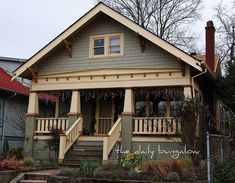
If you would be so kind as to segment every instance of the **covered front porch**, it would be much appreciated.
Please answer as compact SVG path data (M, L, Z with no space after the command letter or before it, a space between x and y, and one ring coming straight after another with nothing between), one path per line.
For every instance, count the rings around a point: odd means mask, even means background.
M31 122L33 129L31 146L33 147L33 139L41 139L50 138L51 131L58 128L61 132L60 138L59 161L62 162L66 153L77 139L90 140L98 139L103 142L103 160L109 160L109 155L117 141L121 141L122 145L124 149L131 149L131 143L133 138L156 137L154 138L171 137L178 137L181 131L180 119L176 115L176 105L184 95L189 97L191 88L173 87L158 87L154 88L149 88L103 89L66 91L66 94L62 92L54 94L57 98L55 106L55 113L51 115L53 117L40 117L34 114L39 114L38 93L31 92L28 111L28 118L33 118ZM30 139L26 143L30 148ZM26 127L26 133L31 129Z

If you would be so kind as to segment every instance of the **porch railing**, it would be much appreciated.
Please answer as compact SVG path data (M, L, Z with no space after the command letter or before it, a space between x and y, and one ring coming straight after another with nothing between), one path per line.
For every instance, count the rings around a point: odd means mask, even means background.
M134 117L133 120L133 134L177 134L181 133L181 125L180 120L179 118L165 117Z
M36 118L36 129L35 133L39 134L40 133L50 133L52 129L59 129L64 132L66 132L68 127L68 119L66 118Z
M108 160L108 156L109 154L113 148L120 135L121 129L121 116L115 123L112 128L109 132L107 137L104 137L103 144L103 160Z
M83 125L83 120L82 118L78 118L75 123L71 126L65 134L61 134L60 137L59 155L59 161L62 162L64 158L65 154L77 139L80 135L82 133Z
M111 129L113 124L112 119L113 118L99 118L98 125L98 134L108 134Z

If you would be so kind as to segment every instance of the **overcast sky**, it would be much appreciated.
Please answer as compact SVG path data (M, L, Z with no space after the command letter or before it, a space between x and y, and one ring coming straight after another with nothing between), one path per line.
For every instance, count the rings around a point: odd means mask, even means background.
M93 0L0 0L0 56L8 57L23 58L27 59L38 51L50 41L94 6ZM201 36L200 40L198 40L198 45L204 45L204 33L206 21L210 20L214 20L213 15L212 7L219 3L220 0L204 0L203 4L204 8L202 10L202 19L195 25L197 32L199 32ZM230 0L225 1L229 3Z

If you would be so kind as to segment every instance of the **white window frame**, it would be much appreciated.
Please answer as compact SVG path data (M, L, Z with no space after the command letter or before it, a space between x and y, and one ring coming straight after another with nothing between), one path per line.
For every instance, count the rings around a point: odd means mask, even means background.
M90 36L90 41L89 54L89 58L97 58L119 56L123 56L124 54L124 34L122 33L116 33L114 34L110 34L96 35ZM116 37L120 37L120 53L109 53L110 46L109 43L111 38L115 38ZM94 40L96 40L97 39L104 39L104 54L102 55L94 55Z

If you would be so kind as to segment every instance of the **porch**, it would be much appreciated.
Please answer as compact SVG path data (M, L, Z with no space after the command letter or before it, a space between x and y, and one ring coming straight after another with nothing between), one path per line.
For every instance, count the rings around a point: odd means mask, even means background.
M55 105L55 117L36 117L34 123L33 139L42 139L46 137L50 138L51 131L54 129L60 129L60 137L59 160L62 163L68 151L77 140L82 139L88 141L92 139L101 141L103 145L103 151L102 160L108 160L109 156L117 141L121 141L124 149L131 149L131 142L133 138L154 137L156 141L158 138L173 137L179 137L181 129L180 119L175 116L170 118L170 114L174 114L174 108L170 106L176 101L172 99L178 99L179 94L182 94L182 89L172 90L169 93L166 88L164 93L162 89L157 93L155 89L145 97L145 91L126 89L123 93L119 91L115 93L108 91L109 95L105 94L101 95L99 90L99 95L92 91L73 91L70 96L63 100L68 102L63 106L61 102L57 101ZM65 116L59 115L60 111L59 108L67 109L70 104L70 109ZM31 102L33 101L37 104L37 98L34 92L30 96ZM32 103L29 111L36 109ZM159 97L155 100L155 94ZM168 94L163 98L162 94ZM106 98L104 101L104 95Z

